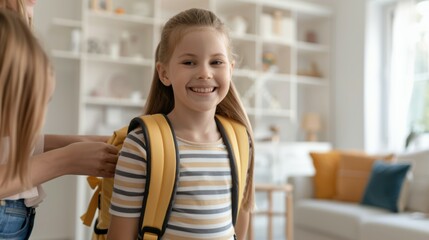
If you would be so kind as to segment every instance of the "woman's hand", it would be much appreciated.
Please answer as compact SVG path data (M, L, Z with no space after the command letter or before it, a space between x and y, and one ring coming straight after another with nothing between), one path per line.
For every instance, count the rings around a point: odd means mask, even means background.
M61 151L65 158L67 163L66 170L65 174L84 175L89 175L101 177L113 177L118 157L118 152L117 148L111 145L105 143L99 142L76 142L62 148L53 151Z
M30 160L30 165L31 182L34 187L55 178L65 175L71 174L78 175L90 175L102 177L113 177L117 160L117 155L118 151L114 146L100 142L77 142L67 146L33 156ZM0 199L6 197L13 195L26 190L19 179L17 175L15 178L3 184L0 189ZM5 165L0 165L0 176L3 176L8 169Z

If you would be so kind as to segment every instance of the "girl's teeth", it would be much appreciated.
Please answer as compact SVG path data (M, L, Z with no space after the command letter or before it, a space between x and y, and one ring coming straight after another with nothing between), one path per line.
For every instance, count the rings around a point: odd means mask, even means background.
M208 93L213 92L214 88L192 88L191 87L192 91L200 93Z

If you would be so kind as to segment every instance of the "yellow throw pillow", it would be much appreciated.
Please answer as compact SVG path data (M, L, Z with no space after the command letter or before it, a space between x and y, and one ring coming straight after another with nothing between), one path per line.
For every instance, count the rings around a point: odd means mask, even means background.
M335 199L340 201L357 202L361 201L371 173L373 164L377 160L383 160L390 161L394 158L392 154L383 156L369 155L361 153L342 152L339 160L337 176L336 193Z
M332 199L336 194L336 189L337 173L338 165L340 158L340 153L337 151L331 151L327 152L311 152L310 155L312 159L315 170L314 181L314 197L320 199Z

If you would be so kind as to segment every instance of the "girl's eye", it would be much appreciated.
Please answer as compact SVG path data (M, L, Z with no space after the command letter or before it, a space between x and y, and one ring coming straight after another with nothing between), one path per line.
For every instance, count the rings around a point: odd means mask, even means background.
M215 65L219 65L223 64L223 61L219 60L216 60L211 63Z
M189 66L194 65L196 64L192 61L185 61L181 64L187 65L191 65Z

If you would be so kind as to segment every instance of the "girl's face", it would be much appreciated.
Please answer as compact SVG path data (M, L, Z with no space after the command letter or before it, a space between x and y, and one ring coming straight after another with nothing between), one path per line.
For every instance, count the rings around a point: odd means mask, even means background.
M173 87L175 105L174 110L178 110L188 112L198 112L215 111L218 104L225 98L230 86L233 64L228 57L228 50L227 46L228 42L225 35L210 27L194 27L186 31L181 40L176 45L173 53L167 65L161 64L157 64L157 68L160 78L164 85Z

